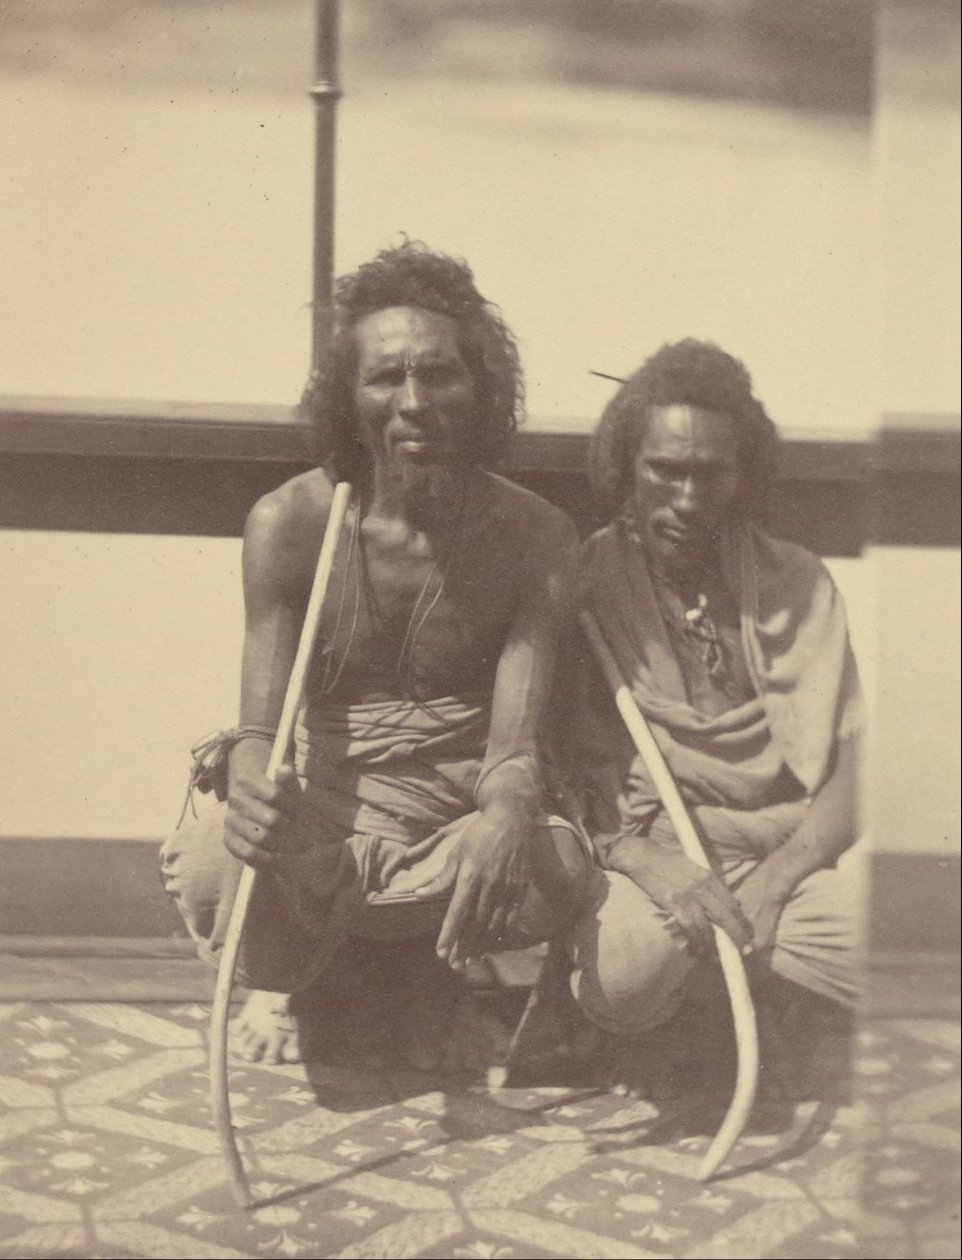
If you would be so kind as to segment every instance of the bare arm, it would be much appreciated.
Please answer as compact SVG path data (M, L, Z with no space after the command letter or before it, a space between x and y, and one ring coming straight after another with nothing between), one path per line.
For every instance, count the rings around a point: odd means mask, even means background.
M695 954L706 954L713 948L713 923L722 928L742 951L748 952L753 942L753 928L740 903L717 875L691 861L679 847L660 844L643 837L615 834L595 836L594 843L606 868L626 875L675 921Z
M502 804L534 816L543 804L539 741L552 697L552 687L560 645L573 623L573 589L577 542L574 525L559 513L540 528L529 549L519 580L520 596L517 613L502 650L495 679L490 730L485 760L479 776L476 797L479 809L484 810Z
M859 741L853 737L839 741L834 765L829 776L815 794L800 828L781 846L769 853L738 889L738 899L755 928L756 947L763 956L771 950L781 911L801 881L816 871L833 866L841 855L855 840L858 829L857 813Z
M324 524L323 510L311 496L289 484L255 504L245 527L243 558L245 629L241 677L240 724L277 727L309 593L313 565ZM236 745L230 757L229 806L224 842L234 855L256 866L269 865L273 849L283 843L298 794L293 768L284 766L273 785L263 775L271 752L268 742L251 738Z
M480 816L466 831L460 847L454 893L438 941L438 954L454 964L493 948L513 930L529 881L527 845L544 801L538 738L548 710L558 643L573 615L573 581L577 544L573 523L560 513L547 511L530 525L530 541L517 576L519 598L515 617L503 646L495 678L488 746L475 794Z
M858 745L855 739L840 740L832 773L814 796L801 826L787 841L764 858L733 894L716 875L690 862L681 851L636 837L612 835L595 837L605 866L628 876L674 919L697 954L711 949L713 923L723 928L742 949L749 947L764 961L770 953L782 910L802 880L817 870L831 867L854 840L857 833L857 775Z

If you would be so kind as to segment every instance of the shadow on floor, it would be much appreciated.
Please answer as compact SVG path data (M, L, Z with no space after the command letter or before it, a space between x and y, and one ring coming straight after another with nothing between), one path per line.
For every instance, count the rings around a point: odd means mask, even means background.
M863 1019L856 1036L850 1096L836 1086L760 1108L719 1177L705 1185L693 1178L727 1095L689 1093L683 1081L674 1099L627 1098L593 1087L534 1085L502 1088L496 1080L462 1081L345 1061L296 1066L231 1064L232 1115L258 1206L247 1212L234 1207L210 1121L207 1061L208 1005L200 1002L11 1002L0 1005L0 1256L108 1258L181 1255L275 1257L463 1257L493 1260L564 1256L767 1257L771 1260L937 1257L957 1254L959 1029L955 1019ZM515 1013L522 993L500 999ZM832 1060L824 1049L813 1057L826 1070ZM704 1045L724 1041L718 1027ZM802 1031L813 1042L811 1020Z

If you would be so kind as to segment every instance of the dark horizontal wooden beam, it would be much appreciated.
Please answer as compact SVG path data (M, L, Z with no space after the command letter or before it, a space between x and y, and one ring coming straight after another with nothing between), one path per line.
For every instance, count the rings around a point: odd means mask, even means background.
M292 407L251 404L209 404L31 397L23 398L0 395L0 453L11 454L158 459L210 459L235 461L302 462L311 459L310 429L297 421Z
M312 454L311 429L296 419L295 408L268 404L197 403L0 396L0 454L227 460L308 463ZM506 467L557 472L582 472L592 420L573 418L547 424L534 419L517 435ZM860 479L867 474L872 444L861 436L839 439L818 435L787 435L783 447L783 474L797 478Z
M292 407L245 404L206 404L0 396L0 528L220 536L237 536L255 499L313 463L310 428L298 422ZM824 555L857 555L868 542L957 547L959 540L959 437L956 417L886 416L877 435L844 437L789 433L783 437L773 528ZM515 438L504 472L566 509L585 532L597 525L584 473L590 421L579 422L583 431L552 432L534 422Z

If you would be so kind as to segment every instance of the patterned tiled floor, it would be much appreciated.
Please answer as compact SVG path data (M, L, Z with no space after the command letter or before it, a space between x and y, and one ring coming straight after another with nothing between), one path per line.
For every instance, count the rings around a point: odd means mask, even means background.
M0 1007L0 1254L5 1257L469 1257L720 1257L813 1258L957 1256L958 1026L943 1020L879 1020L858 1034L854 1102L811 1098L776 1116L760 1112L722 1176L705 1186L691 1177L719 1117L702 1103L655 1105L587 1091L444 1086L425 1077L342 1067L233 1067L231 1079L234 1115L260 1206L246 1213L233 1206L209 1121L206 1061L207 1007L198 1004L130 1003L11 1003Z

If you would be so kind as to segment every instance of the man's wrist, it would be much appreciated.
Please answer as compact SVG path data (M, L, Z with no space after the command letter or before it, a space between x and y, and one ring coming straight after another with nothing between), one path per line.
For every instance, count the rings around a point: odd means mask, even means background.
M476 788L476 799L479 810L486 815L517 819L534 819L543 807L544 791L539 765L534 757L529 754L519 754L507 758L482 773Z
M247 765L253 764L258 770L267 765L275 732L269 727L246 725L211 734L196 742L190 750L193 761L188 791L213 792L219 801L224 801L228 794L228 779L235 770L233 756L239 744L244 741L249 745L260 746L266 751L247 761Z
M603 833L594 837L594 846L600 862L603 868L628 875L633 865L633 858L639 857L639 847L642 842L640 837L624 833Z
M253 733L245 734L241 733L230 748L228 755L228 764L231 774L250 769L261 771L266 767L270 759L272 745L265 737Z

